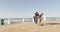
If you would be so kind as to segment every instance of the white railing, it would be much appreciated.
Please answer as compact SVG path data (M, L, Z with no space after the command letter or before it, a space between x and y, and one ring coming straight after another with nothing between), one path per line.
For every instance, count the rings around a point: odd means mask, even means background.
M20 20L13 18L14 19L10 18L8 20L7 19L5 23L10 24L13 22L25 22L25 21L29 22L29 21L34 22L34 19L32 17L31 20L27 20L29 19L29 17L26 21L25 18L20 19L22 20L18 19Z
M28 21L34 22L34 19L32 18L7 18L7 20L4 20L4 23L7 24L11 24L13 22L17 23L18 21L18 23L21 22L26 22L24 21L30 22ZM57 17L55 21L60 21L60 17L59 20ZM49 19L47 18L48 21L52 19ZM46 20L46 19L45 18L45 20ZM53 21L54 21L54 20L53 19Z
M25 21L30 22L28 21L34 22L34 19L32 18L9 18L6 22L7 24L11 24L13 21L13 23L20 22L27 22Z

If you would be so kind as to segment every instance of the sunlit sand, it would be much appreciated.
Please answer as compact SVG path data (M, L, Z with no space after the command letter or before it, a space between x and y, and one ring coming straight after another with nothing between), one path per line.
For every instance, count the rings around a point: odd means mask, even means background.
M53 21L49 22L44 23L44 25L42 26L40 26L32 22L27 22L17 23L13 24L5 25L0 26L0 32L60 32L60 25L59 21L56 21L54 24Z

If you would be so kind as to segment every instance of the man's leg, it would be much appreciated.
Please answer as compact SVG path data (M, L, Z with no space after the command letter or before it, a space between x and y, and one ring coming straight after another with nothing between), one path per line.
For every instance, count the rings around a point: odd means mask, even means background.
M37 18L34 17L34 21L36 25L37 23Z

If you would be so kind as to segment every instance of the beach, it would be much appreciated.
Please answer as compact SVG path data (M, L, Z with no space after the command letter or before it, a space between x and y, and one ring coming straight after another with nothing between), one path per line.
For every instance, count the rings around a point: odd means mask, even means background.
M58 21L52 22L54 21L45 21L47 22L43 23L45 25L41 26L40 26L36 24L33 22L27 22L17 23L13 24L5 25L0 26L0 32L60 32L60 22Z

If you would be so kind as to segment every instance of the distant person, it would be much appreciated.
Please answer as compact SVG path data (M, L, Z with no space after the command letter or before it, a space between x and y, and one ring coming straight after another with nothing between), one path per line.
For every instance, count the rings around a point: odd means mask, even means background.
M35 24L37 24L38 19L36 18L40 15L39 14L38 12L35 12L33 17L34 19Z

